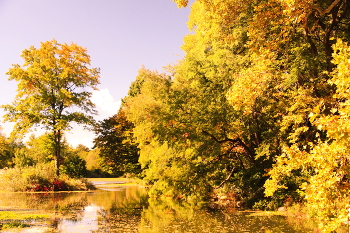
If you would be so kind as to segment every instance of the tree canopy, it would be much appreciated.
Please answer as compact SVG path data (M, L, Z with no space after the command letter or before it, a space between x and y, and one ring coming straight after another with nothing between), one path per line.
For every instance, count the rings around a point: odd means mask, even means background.
M297 0L285 1L198 0L193 2L188 24L192 32L184 38L185 57L163 74L142 68L125 99L125 110L127 118L135 125L134 134L140 149L140 161L145 171L145 178L152 186L153 193L157 195L163 193L174 195L199 196L214 192L236 192L249 207L272 209L282 206L285 200L303 201L310 209L318 210L317 215L324 223L323 229L327 231L335 230L347 215L349 191L348 166L348 109L349 67L350 2L346 0L301 1ZM186 7L189 1L173 0L181 7Z

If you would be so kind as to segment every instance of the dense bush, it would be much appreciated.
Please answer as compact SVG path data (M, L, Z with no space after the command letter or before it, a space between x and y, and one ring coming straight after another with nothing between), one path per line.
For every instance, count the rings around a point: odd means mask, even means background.
M74 155L71 155L66 159L64 164L60 167L61 173L61 174L65 174L71 177L78 178L84 177L87 175L86 162L85 160L84 160L76 154L72 154Z
M15 192L40 191L59 191L88 190L94 188L92 184L85 179L77 179L71 178L66 175L63 175L59 177L56 176L54 166L51 162L48 164L39 164L35 166L21 168L15 167L17 168L4 169L0 171L0 190L5 191Z

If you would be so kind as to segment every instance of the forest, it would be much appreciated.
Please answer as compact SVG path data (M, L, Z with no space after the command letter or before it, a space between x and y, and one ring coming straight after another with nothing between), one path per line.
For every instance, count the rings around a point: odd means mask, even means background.
M21 89L14 104L3 106L7 113L6 120L17 122L14 135L0 137L0 168L28 166L55 161L57 172L75 176L128 175L140 177L142 184L150 187L149 196L168 196L188 201L206 200L213 196L230 195L241 201L245 208L268 210L274 210L282 206L300 205L321 220L328 231L335 230L348 216L350 192L350 126L348 122L350 115L350 0L197 0L192 2L188 25L191 32L184 39L182 48L185 53L183 59L159 72L141 68L136 79L132 84L119 112L111 118L98 122L93 121L94 108L89 99L89 92L76 91L82 87L97 88L99 71L81 64L89 65L88 55L77 45L59 44L55 41L42 43L42 50L33 48L24 51L22 55L26 62L23 68L18 65L9 70L10 78L20 82ZM83 146L71 148L64 139L64 132L72 121L89 125L96 134L95 148L91 150ZM31 127L38 124L45 124L50 133L38 137L32 136L25 145L17 138ZM74 105L83 110L67 114L63 110ZM187 0L174 0L179 7L189 7ZM40 80L38 72L44 73L45 80ZM59 55L46 55L47 50ZM46 73L38 67L46 66Z

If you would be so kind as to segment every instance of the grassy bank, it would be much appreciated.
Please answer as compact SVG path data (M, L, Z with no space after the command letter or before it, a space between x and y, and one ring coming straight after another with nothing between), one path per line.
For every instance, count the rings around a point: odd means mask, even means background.
M51 164L39 164L39 165L21 168L17 168L3 169L0 172L0 190L7 192L38 192L61 191L84 191L94 189L94 185L86 179L81 179L71 178L66 175L56 176L55 171Z

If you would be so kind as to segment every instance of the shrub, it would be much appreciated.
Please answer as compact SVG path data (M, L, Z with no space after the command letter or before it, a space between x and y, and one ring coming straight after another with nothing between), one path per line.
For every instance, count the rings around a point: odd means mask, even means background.
M81 179L71 178L66 175L63 175L59 177L56 177L55 172L54 165L51 163L47 164L38 164L35 166L30 167L20 168L3 169L0 173L0 190L4 191L17 192L23 192L32 191L36 192L41 191L60 191L89 190L94 188L92 184L85 179Z
M61 175L60 178L61 181L64 182L67 187L67 189L72 191L75 190L91 190L95 189L94 185L86 179L84 178L79 178L81 179L75 178L71 178L66 175Z
M61 173L69 176L75 178L85 177L87 175L86 162L86 161L79 157L80 156L75 154L73 155L72 155L66 159L64 164L61 167Z

